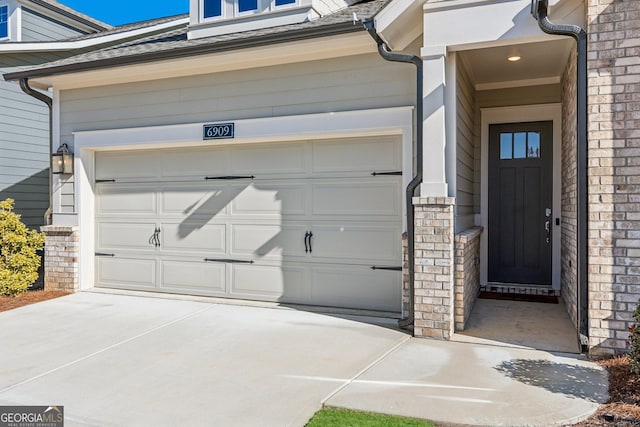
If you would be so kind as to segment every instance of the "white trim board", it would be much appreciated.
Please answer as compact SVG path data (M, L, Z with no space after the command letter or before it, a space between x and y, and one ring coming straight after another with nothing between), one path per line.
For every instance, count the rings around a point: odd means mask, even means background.
M235 139L229 140L203 141L203 123L77 132L74 133L75 171L75 205L79 227L79 281L81 290L92 287L94 279L94 257L95 155L96 151L202 146L227 144L262 143L379 135L398 135L402 137L403 187L407 186L413 175L413 106L390 108L250 119L233 121L235 125ZM403 229L406 230L405 200L403 191Z
M555 225L555 218L561 219L561 164L562 118L560 102L552 104L540 104L525 106L517 106L481 109L481 200L479 221L475 222L486 230L481 234L480 265L480 281L483 286L487 284L488 230L488 158L489 124L513 123L533 121L553 121L553 184L552 207L553 211L552 218L552 289L560 290L561 264L561 226Z

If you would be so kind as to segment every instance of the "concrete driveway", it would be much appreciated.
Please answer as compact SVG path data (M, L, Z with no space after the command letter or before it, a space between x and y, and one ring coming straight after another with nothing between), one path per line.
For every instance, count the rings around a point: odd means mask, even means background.
M423 417L442 422L500 425L550 425L578 419L592 413L606 396L606 374L594 365L573 356L518 349L412 339L403 332L339 317L294 310L218 304L209 302L116 295L86 292L0 313L0 405L64 405L66 425L171 426L221 425L228 426L302 426L322 404Z

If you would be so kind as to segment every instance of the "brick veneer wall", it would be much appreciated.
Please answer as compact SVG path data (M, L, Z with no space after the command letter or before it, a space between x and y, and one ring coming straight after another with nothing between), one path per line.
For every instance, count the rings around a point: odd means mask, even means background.
M450 339L453 332L453 298L454 218L454 198L448 197L427 197L425 198L414 198L413 202L415 207L415 263L414 336L444 339Z
M480 292L480 238L482 231L482 227L473 227L455 235L455 246L454 301L455 331L463 331L467 321Z
M46 226L41 228L45 235L45 260L44 264L45 276L45 290L62 290L72 292L79 290L78 275L78 228L65 226Z
M561 160L562 177L561 202L561 296L574 327L578 328L577 311L577 210L576 200L577 180L577 167L576 162L577 140L576 106L577 86L576 72L577 64L577 50L573 48L565 70L562 77L562 127Z
M640 296L640 0L588 0L587 21L588 43L589 178L589 309L590 321L589 330L591 351L594 355L624 352L632 313Z

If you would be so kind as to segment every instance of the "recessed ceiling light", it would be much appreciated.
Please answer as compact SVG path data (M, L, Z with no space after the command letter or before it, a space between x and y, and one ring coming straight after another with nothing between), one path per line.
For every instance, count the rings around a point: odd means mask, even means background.
M508 57L507 60L511 62L516 62L520 60L521 60L521 56L517 55L512 55Z

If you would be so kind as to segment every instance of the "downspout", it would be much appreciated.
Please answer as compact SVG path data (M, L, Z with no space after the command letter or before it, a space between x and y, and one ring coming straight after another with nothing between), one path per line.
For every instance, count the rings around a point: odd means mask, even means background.
M406 205L408 248L409 295L409 311L407 317L400 319L398 323L401 328L408 328L414 324L414 307L415 253L414 230L414 213L413 198L417 187L422 183L423 175L423 127L422 123L423 117L423 62L421 58L414 55L391 52L386 44L377 33L375 29L375 24L373 20L369 20L362 22L365 28L377 44L379 53L382 58L388 61L394 62L411 63L415 65L416 69L416 156L417 165L415 175L406 188Z
M28 78L21 78L19 81L19 85L23 92L41 101L47 105L49 114L49 139L48 143L49 147L49 171L48 175L49 185L49 206L44 215L45 225L51 225L52 221L52 210L53 212L52 204L53 196L52 167L52 163L53 125L52 120L53 116L52 111L52 98L34 89L29 86Z
M540 29L547 34L567 36L572 37L577 43L577 152L576 156L577 176L577 245L577 272L578 294L577 294L579 337L583 352L587 351L589 333L588 324L588 207L587 168L588 164L587 123L587 34L584 29L576 25L552 24L548 18L548 0L532 0L531 13L538 22Z

